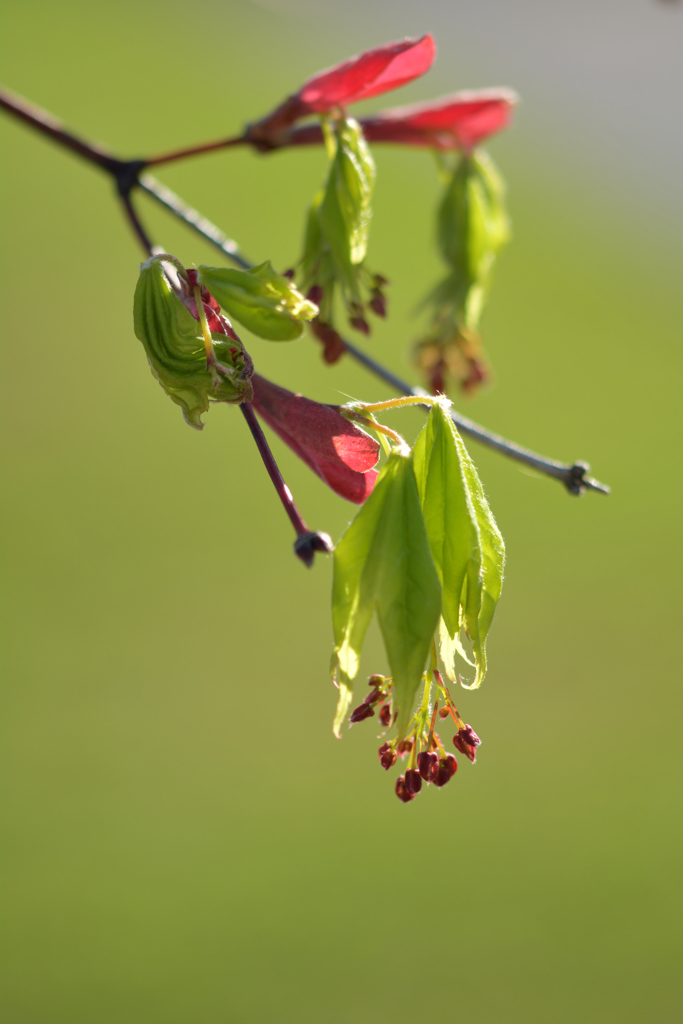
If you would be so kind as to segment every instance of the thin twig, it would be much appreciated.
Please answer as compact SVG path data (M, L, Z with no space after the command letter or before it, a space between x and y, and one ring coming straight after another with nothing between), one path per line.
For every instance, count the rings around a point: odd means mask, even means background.
M231 239L210 221L196 210L188 205L171 190L159 182L149 174L140 176L138 183L140 188L207 241L211 243L243 269L249 269L254 265L240 253L238 243Z
M97 165L106 170L110 170L111 165L119 162L110 152L100 145L84 140L65 128L59 120L41 108L19 96L0 88L0 107L9 113L28 124L35 130L47 135L64 147L70 149L89 162Z
M172 162L186 158L205 154L240 145L248 144L249 140L244 136L232 137L234 138L223 139L177 150L171 151L143 159L144 167L155 166Z
M124 211L130 223L132 228L142 247L150 257L154 251L154 247L141 222L134 207L129 192L121 195L121 200Z
M585 461L568 464L550 459L505 438L501 435L491 431L452 409L450 414L453 421L461 432L516 461L526 464L536 470L561 481L572 495L581 495L586 489L605 494L611 493L609 487L586 475L590 467ZM373 373L399 392L418 397L428 396L427 392L418 387L413 387L345 339L345 345L349 354Z
M312 566L315 551L331 552L333 547L331 540L327 534L310 531L294 502L291 492L284 480L251 404L245 402L240 404L240 409L248 425L267 471L283 506L293 525L297 535L294 547L296 555L308 566Z

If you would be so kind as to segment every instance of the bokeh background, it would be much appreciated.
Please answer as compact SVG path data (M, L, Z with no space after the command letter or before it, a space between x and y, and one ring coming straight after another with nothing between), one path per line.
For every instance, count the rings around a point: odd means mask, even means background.
M329 731L336 696L328 680L330 564L321 559L309 573L291 556L292 536L237 411L214 407L202 435L191 431L152 378L132 329L131 304L140 255L103 176L6 117L0 120L3 161L2 373L4 564L4 1020L9 1024L213 1024L218 1021L356 1024L463 1018L486 1022L677 1022L681 1020L680 526L681 244L683 5L652 0L475 0L375 3L120 0L115 4L25 0L3 12L2 80L81 131L130 156L226 134L265 112L310 73L378 42L432 29L439 45L438 63L427 77L372 107L431 97L456 88L509 85L523 93L515 128L490 147L508 179L516 238L500 262L484 328L497 382L463 411L509 436L558 458L586 458L614 494L580 498L471 444L508 547L508 578L490 643L490 676L479 693L462 693L461 711L484 739L476 767L464 763L452 785L403 807L377 762L374 724L358 726L337 743ZM283 268L298 257L304 208L324 174L322 152L283 153L266 158L236 151L164 168L159 177L240 240L247 253ZM431 239L438 181L429 155L377 147L378 182L370 261L393 281L391 317L367 346L396 370L410 375L406 349L420 328L411 311L439 270ZM280 346L252 340L252 353L263 373L323 401L388 398L390 392L348 361L329 371L311 340ZM352 512L277 443L272 443L308 522L338 538ZM211 249L142 200L153 237L187 263L214 260ZM375 634L367 644L366 671L384 668L381 646ZM416 433L420 414L409 413L401 428Z

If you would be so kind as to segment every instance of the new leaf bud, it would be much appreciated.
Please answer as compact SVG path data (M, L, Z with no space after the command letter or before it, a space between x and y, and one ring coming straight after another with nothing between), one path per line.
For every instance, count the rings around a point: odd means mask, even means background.
M251 381L253 365L242 344L230 330L229 324L217 315L209 303L204 306L210 329L213 365L209 367L201 323L191 313L197 306L187 293L184 302L179 295L189 288L189 277L183 267L172 257L162 255L152 257L141 266L134 302L134 327L136 335L143 345L153 374L169 397L182 408L186 421L197 429L202 429L201 415L209 409L209 402L233 402L250 401L253 395ZM175 289L164 269L164 263L174 265L180 284Z
M199 282L208 289L228 315L258 336L272 341L292 340L302 336L305 322L318 315L319 309L315 303L301 294L291 279L275 272L270 262L266 262L248 271L234 269L199 266L197 273Z

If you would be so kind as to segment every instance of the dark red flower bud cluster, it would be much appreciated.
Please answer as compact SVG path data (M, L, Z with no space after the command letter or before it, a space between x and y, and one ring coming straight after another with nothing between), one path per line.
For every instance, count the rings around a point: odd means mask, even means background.
M433 729L438 716L442 721L451 716L459 727L453 744L474 763L476 748L481 741L470 725L463 723L439 672L435 672L438 692L444 703L439 709L439 698L431 714L431 725L428 729L424 718L416 717L412 732L398 742L386 742L379 750L380 762L386 770L395 763L398 757L408 756L408 768L397 780L395 790L401 802L408 803L423 789L423 783L441 788L452 779L458 769L458 761L454 755L446 751L439 736Z
M309 324L310 328L314 335L323 345L323 360L331 366L340 359L346 350L344 340L330 322L331 316L329 309L326 316L324 306L325 290L322 285L315 283L308 289L307 298L323 309L321 314ZM383 275L369 272L364 273L365 283L371 295L366 305L356 302L349 305L348 309L350 326L367 337L371 334L371 327L365 315L366 308L370 310L379 318L387 318L387 299L383 289L389 282Z
M365 698L362 704L355 708L351 713L350 724L354 724L374 716L376 707L380 707L379 716L383 725L388 726L391 721L391 709L389 704L385 703L389 697L391 686L391 680L379 675L369 676L368 683L372 688L370 692ZM382 755L382 748L380 748L380 758Z
M427 786L432 784L438 788L445 786L456 773L459 763L453 754L447 752L439 736L434 730L435 720L452 717L459 729L452 742L473 763L476 749L481 741L470 725L463 722L439 673L435 672L438 696L434 706L427 712L423 705L423 714L416 714L410 732L401 739L385 740L378 749L379 764L387 772L400 759L407 759L406 769L398 778L395 785L396 794L403 803L411 802ZM368 678L369 692L361 704L354 709L350 717L351 725L372 717L378 712L381 724L388 728L395 719L390 704L392 679L381 675L373 675Z
M441 759L436 751L423 751L418 755L417 768L409 768L396 782L396 793L403 802L409 802L421 791L423 780L428 784L433 783L437 788L441 788L448 783L455 774L458 766L456 758L451 754L445 754Z

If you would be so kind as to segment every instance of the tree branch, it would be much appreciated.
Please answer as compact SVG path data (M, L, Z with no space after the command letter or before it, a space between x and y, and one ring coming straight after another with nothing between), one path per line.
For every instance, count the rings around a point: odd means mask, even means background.
M201 155L250 143L246 135L219 140L168 152L144 159L144 167L155 166L194 156Z
M124 211L139 241L148 255L153 251L152 244L131 202L130 193L136 187L147 193L180 220L242 268L249 269L253 265L240 253L238 243L227 236L211 222L150 175L139 176L145 166L247 142L249 137L224 140L143 160L121 161L101 146L84 140L64 128L56 118L29 102L4 90L0 90L0 107L24 122L108 173L114 178ZM459 413L452 411L451 416L459 430L483 444L514 460L561 481L570 494L579 495L588 490L609 494L607 486L587 476L589 465L583 462L567 464L543 456L483 427ZM402 394L418 396L427 394L422 389L411 386L350 342L344 341L347 352L373 374ZM242 410L256 440L259 431L272 460L272 454L251 409L251 418L243 405Z
M171 190L159 182L150 175L142 175L138 181L138 187L207 241L216 247L238 265L244 269L249 269L254 265L240 253L238 243L231 239L210 221L196 210L188 205Z

